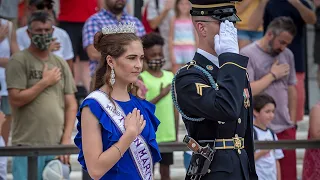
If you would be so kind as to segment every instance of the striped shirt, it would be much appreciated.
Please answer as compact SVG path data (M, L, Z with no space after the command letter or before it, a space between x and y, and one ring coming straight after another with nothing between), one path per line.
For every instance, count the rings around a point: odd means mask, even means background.
M83 28L83 48L85 49L90 45L94 44L94 35L99 31L101 31L102 27L112 25L117 25L121 22L122 23L135 22L136 28L136 35L140 37L144 35L145 35L145 30L143 25L139 19L130 15L125 12L124 11L119 21L115 15L109 11L104 9L103 9L91 16L86 22ZM98 60L90 60L90 73L92 76L94 72L98 63Z

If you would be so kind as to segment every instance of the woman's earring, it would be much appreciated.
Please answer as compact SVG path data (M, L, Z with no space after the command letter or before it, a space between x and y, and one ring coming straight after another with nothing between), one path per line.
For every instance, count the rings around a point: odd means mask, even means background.
M115 73L113 68L112 66L110 78L110 83L112 87L115 83Z

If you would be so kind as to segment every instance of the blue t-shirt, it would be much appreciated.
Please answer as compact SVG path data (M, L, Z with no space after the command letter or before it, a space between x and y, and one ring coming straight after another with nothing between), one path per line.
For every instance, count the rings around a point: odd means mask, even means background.
M271 22L271 21L277 17L284 16L286 16L292 18L292 19L295 24L297 29L297 33L292 42L288 47L293 53L295 58L295 66L296 72L305 72L305 47L304 42L306 37L304 37L305 26L306 24L302 18L298 10L287 1L289 0L270 0L266 6L264 16L264 31L266 31L267 27ZM309 3L304 0L300 0L307 8L311 9L311 7Z
M101 129L103 148L104 152L119 140L122 134L115 125L96 100L88 98L89 99L84 100L77 115L78 121L77 128L78 132L74 140L75 144L80 150L78 160L82 166L84 170L87 170L82 148L81 121L81 112L82 108L88 106L93 114L94 114L99 121L101 125ZM146 121L146 125L144 129L141 134L147 143L151 152L153 163L159 162L161 158L158 146L156 141L156 137L155 133L160 122L154 115L155 109L154 105L144 100L141 100L130 94L130 100L126 102L115 101L122 109L126 115L130 112L135 108L139 109L143 115ZM129 152L130 151L126 151L121 159L100 179L103 180L122 180L126 179L135 180L140 180L141 178L135 165L133 158Z

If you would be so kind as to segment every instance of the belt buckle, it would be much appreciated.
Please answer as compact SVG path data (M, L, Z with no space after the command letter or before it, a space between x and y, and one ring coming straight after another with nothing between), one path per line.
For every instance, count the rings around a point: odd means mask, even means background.
M240 138L238 137L233 137L234 147L234 149L241 149L242 147L242 143Z

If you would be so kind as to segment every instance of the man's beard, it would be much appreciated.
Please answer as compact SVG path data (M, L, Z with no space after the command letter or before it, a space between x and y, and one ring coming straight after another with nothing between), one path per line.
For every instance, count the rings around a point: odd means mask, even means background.
M281 49L273 49L273 47L275 36L274 38L270 40L267 47L268 51L268 52L272 57L276 57L277 56L282 52Z
M122 13L125 7L125 3L116 2L112 5L110 5L108 6L110 11L115 14L117 15Z

